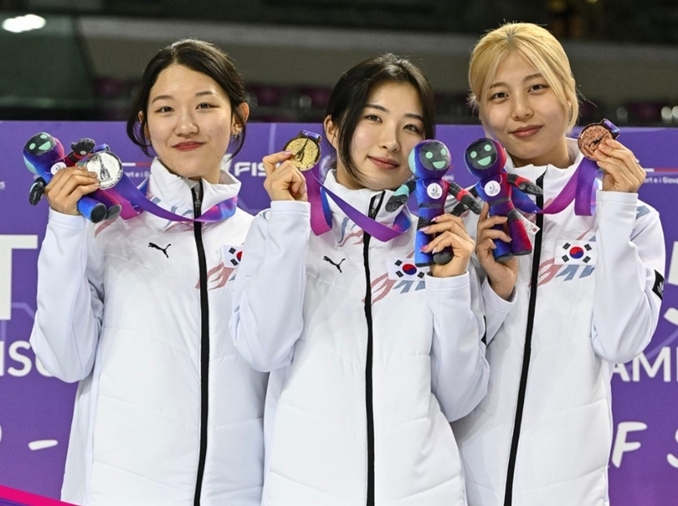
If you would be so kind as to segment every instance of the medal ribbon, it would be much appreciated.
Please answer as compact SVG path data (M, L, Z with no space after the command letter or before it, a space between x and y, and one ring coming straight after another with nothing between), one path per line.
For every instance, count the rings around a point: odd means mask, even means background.
M575 215L582 216L591 216L595 207L595 179L599 172L599 168L595 162L585 157L584 157L565 186L552 202L541 211L544 214L556 214L564 210L573 200L575 204Z
M177 222L202 222L209 223L222 221L231 217L236 211L237 196L218 203L210 208L197 218L178 215L159 206L147 198L148 178L137 188L131 180L123 173L122 178L114 187L103 191L111 195L122 206L121 217L126 220L138 215L144 210L161 218Z
M331 229L332 219L331 212L327 198L329 196L346 215L352 221L365 232L381 241L386 242L400 235L409 229L411 221L404 207L396 217L393 226L388 226L380 223L359 211L326 187L320 182L317 164L312 170L303 173L306 179L308 199L311 205L311 228L315 235L321 235Z
M582 216L591 216L595 208L595 196L596 188L595 181L601 170L594 161L584 156L574 173L566 185L556 198L542 211L545 214L555 214L561 212L574 200L575 204L575 215ZM582 132L591 126L601 125L609 131L614 140L620 135L620 129L607 119L603 119L600 123L589 125L582 130Z
M385 242L400 235L409 229L411 222L404 206L402 210L396 217L393 226L388 226L380 223L359 211L326 187L320 181L318 163L309 170L302 170L306 181L308 199L311 205L311 227L314 234L319 236L331 230L332 224L332 214L327 197L331 198L346 215L352 221L365 232L379 240ZM321 139L320 135L310 131L302 130L300 136L312 139L319 147Z

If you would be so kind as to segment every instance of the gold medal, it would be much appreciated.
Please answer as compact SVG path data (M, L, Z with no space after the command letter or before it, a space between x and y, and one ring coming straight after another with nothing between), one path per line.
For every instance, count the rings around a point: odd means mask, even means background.
M290 140L284 147L284 151L289 151L295 154L288 160L297 168L302 171L306 171L312 169L319 161L321 154L320 140L321 136L312 132L302 131L298 136Z
M619 133L619 129L608 120L604 120L599 123L591 124L583 128L578 137L578 146L583 155L590 159L593 159L593 155L600 145L603 142L608 139L615 139Z

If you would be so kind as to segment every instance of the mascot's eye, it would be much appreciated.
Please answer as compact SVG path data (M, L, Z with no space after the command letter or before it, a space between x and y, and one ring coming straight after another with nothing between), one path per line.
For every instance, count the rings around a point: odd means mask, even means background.
M426 155L425 155L427 159L432 159L433 157L433 153L431 152L427 152Z
M487 152L491 151L491 146L489 145L485 145L484 147L485 151L489 151Z
M474 151L470 153L470 157L473 159L477 158L477 152Z
M442 156L446 156L447 154L447 150L443 148L442 150L441 148L441 154Z
M43 134L44 135L40 135L40 138L43 139L47 139L47 136Z
M36 144L35 143L31 143L29 146L29 150L34 150L36 146Z

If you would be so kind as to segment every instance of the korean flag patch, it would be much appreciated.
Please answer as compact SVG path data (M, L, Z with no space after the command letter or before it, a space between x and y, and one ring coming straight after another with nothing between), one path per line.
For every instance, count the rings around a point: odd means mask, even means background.
M554 262L555 265L595 265L596 261L596 255L595 242L585 241L557 241Z
M236 246L234 245L222 245L222 254L224 265L234 268L238 266L241 260L243 250L241 245Z
M388 258L388 279L393 280L410 280L408 281L422 280L429 270L427 267L417 267L414 263L413 259L404 259Z

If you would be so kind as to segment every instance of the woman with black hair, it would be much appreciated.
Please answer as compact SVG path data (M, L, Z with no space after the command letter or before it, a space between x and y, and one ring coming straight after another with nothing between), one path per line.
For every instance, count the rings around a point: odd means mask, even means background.
M267 376L252 370L236 353L228 333L229 296L225 286L233 266L228 262L229 250L242 244L252 217L233 206L241 184L224 169L229 146L241 147L249 111L241 78L227 55L213 45L198 40L182 40L157 53L146 68L127 123L128 136L147 153L154 151L146 195L162 209L195 219L208 212L221 218L211 222L176 222L145 212L131 219L92 226L76 209L77 200L100 186L96 176L76 166L58 171L45 190L51 209L38 267L38 308L30 344L48 371L65 382L79 381L61 498L78 504L115 505L222 505L255 506L260 504L263 461L262 411Z
M266 465L263 505L465 505L462 471L456 444L448 422L469 413L485 394L489 371L484 356L484 324L468 261L475 246L459 219L445 214L426 230L435 237L425 250L429 252L451 247L455 254L448 264L431 266L429 274L405 266L412 263L415 224L390 240L373 238L371 222L394 230L412 217L404 206L389 213L384 206L397 188L412 176L407 159L416 144L434 136L433 98L429 83L418 68L406 60L388 54L362 62L345 73L334 88L326 112L325 135L336 157L323 185L362 217L344 211L335 200L317 201L329 192L308 198L304 176L292 162L300 154L286 151L263 158L267 176L264 185L272 200L271 208L255 218L245 243L245 254L233 286L233 313L230 324L236 348L256 370L271 371L265 410ZM330 230L320 236L311 233L310 208L329 208Z

